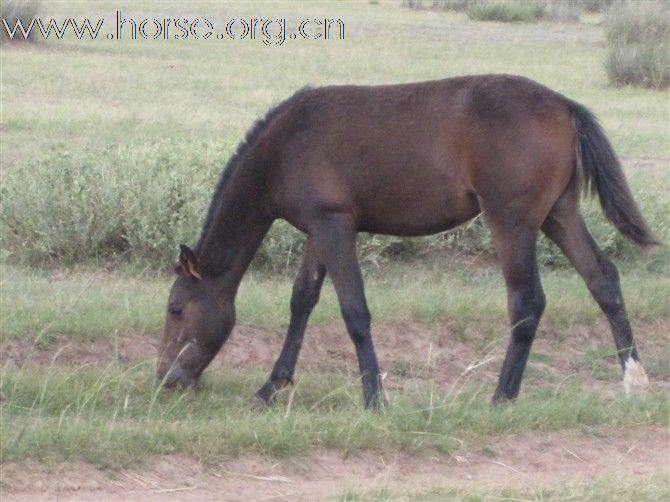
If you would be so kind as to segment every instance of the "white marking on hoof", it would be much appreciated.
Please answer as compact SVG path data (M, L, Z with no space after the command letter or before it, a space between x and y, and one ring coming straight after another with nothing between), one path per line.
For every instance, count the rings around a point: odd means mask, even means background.
M625 363L625 368L623 382L624 388L627 396L631 396L633 394L644 394L649 386L649 381L645 371L641 364L630 357Z

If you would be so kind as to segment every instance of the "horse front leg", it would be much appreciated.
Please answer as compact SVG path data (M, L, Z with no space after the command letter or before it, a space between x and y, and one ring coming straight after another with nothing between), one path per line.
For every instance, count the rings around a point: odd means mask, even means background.
M302 344L309 317L319 299L321 289L326 273L326 268L316 256L310 238L305 245L305 253L298 274L294 283L290 306L291 314L288 330L281 352L267 381L256 393L258 404L265 405L272 403L277 392L288 383L293 383L293 378L298 357Z
M356 254L356 230L353 218L346 214L330 214L315 223L310 232L316 250L332 279L337 295L342 315L349 334L354 344L361 374L364 399L366 407L377 407L380 403L381 387L378 364L370 332L371 318L366 301L362 276Z

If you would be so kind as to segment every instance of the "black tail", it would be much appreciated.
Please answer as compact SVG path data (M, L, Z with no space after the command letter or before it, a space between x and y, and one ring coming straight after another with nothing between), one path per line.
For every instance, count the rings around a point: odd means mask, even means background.
M634 200L627 183L619 161L610 143L594 115L582 105L570 101L570 108L577 137L577 162L583 172L585 190L593 194L597 192L601 206L606 216L622 234L641 246L651 246L659 244L649 229Z

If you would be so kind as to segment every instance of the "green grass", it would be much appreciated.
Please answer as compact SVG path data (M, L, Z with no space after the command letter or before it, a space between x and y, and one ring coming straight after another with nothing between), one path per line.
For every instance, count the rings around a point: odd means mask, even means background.
M244 43L110 41L84 42L69 40L45 43L50 49L2 49L3 77L3 164L8 165L60 145L72 151L84 148L97 150L111 143L138 145L167 139L192 140L235 145L252 122L272 105L307 83L318 85L341 82L372 84L419 80L482 72L503 72L527 75L590 106L601 119L618 152L625 156L667 155L670 133L667 129L668 109L665 94L650 90L609 88L603 64L605 53L603 28L581 24L563 26L545 23L508 27L468 21L464 13L409 11L392 2L376 5L365 2L325 3L264 2L262 6L228 3L225 10L209 2L192 2L187 10L218 21L245 14L288 15L297 18L327 14L341 16L347 25L348 39L323 43L296 42L274 50L255 42ZM110 1L92 4L42 3L42 16L112 16L118 5ZM299 72L287 71L282 56L288 55ZM379 53L393 54L391 58L378 58ZM191 85L167 85L171 82L187 82ZM138 15L139 8L123 12Z
M3 368L1 377L2 411L1 454L5 461L29 457L44 461L82 459L103 466L119 466L145 459L151 454L181 452L211 461L248 451L273 456L303 454L316 447L334 448L349 452L360 450L395 448L412 452L428 450L454 451L479 438L516 432L595 428L604 431L636 424L667 424L670 402L666 392L654 391L644 398L626 400L620 395L606 397L600 392L567 385L557 389L528 389L513 407L491 407L489 399L491 388L466 384L465 388L455 390L427 383L404 389L388 388L391 404L378 413L362 409L358 379L301 372L297 386L281 395L275 408L261 413L250 411L247 405L253 393L263 381L264 375L255 371L210 371L199 392L160 391L155 386L152 364L138 363L128 367L113 365L103 368Z
M57 335L83 340L159 332L162 328L166 303L172 277L133 271L108 272L83 269L78 271L42 271L5 265L0 283L3 310L12 314L0 317L0 338L29 339L40 345L47 344ZM368 274L365 290L374 322L413 321L423 323L445 323L458 335L469 325L498 326L501 333L507 330L505 287L498 267L473 268L457 261L452 264L426 264L423 270L415 265L388 267ZM567 333L574 324L592 324L603 317L579 276L571 269L546 270L541 273L548 303L542 326L561 335ZM236 304L238 323L280 329L288 325L291 277L250 274L243 280ZM670 286L666 276L644 271L644 267L622 271L622 288L631 320L646 322L670 315L668 300ZM312 325L336 321L341 317L332 284L326 281L320 301L311 318Z
M247 451L276 456L303 454L320 447L351 451L371 449L434 450L453 451L486 437L517 432L573 429L605 431L630 424L666 424L670 410L667 393L657 390L642 399L626 400L601 390L580 388L581 379L559 380L544 369L554 363L554 355L532 352L523 394L514 407L490 408L491 380L468 379L462 389L459 381L442 387L431 380L431 368L404 353L389 363L389 372L403 383L388 388L391 406L377 414L362 410L359 380L323 370L300 371L296 386L283 393L276 408L260 414L249 412L248 401L267 376L264 370L223 370L217 367L207 372L201 391L184 393L158 390L155 386L153 353L143 360L126 363L109 354L108 366L69 367L57 362L58 353L52 350L54 363L46 367L4 365L0 383L3 459L18 460L33 457L43 461L82 459L100 466L117 467L142 460L153 454L180 452L210 461ZM40 271L5 266L1 292L4 306L12 315L2 317L2 338L25 338L47 350L56 334L79 340L159 332L170 278L140 272ZM494 337L507 335L504 290L496 267L441 266L426 264L423 269L395 267L368 274L368 295L375 321L445 322L458 334L466 335L468 326L481 326ZM544 281L549 301L544 328L566 333L576 322L590 325L601 317L577 275L565 270L544 270ZM238 304L238 322L282 329L288 320L289 279L252 274L242 284ZM668 316L668 281L651 273L624 271L622 278L633 320L645 322ZM619 379L610 349L587 349L576 369L581 374L613 382ZM331 286L327 284L313 322L329 322L340 317ZM667 362L662 354L650 354L650 375L667 379ZM478 342L484 352L489 337Z
M386 501L420 501L453 500L472 502L481 502L495 500L533 501L538 502L574 500L597 502L607 501L620 502L635 500L656 501L668 500L670 496L670 476L659 474L654 475L616 478L606 476L597 478L588 483L570 483L551 488L497 489L443 487L410 492L403 489L395 489L391 487L384 487L372 490L364 491L353 488L345 491L336 499L342 502L373 501L381 502Z

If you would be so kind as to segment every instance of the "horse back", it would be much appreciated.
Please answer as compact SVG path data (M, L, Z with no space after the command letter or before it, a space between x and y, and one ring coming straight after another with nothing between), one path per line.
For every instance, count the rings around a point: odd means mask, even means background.
M271 151L273 197L279 214L301 228L309 226L307 220L324 212L347 212L354 216L359 230L400 235L421 235L448 229L479 214L481 198L502 210L521 211L524 204L544 207L564 189L572 174L574 162L574 138L569 111L562 96L532 81L519 77L491 75L457 78L412 84L376 86L332 86L307 91L275 124L268 144Z

